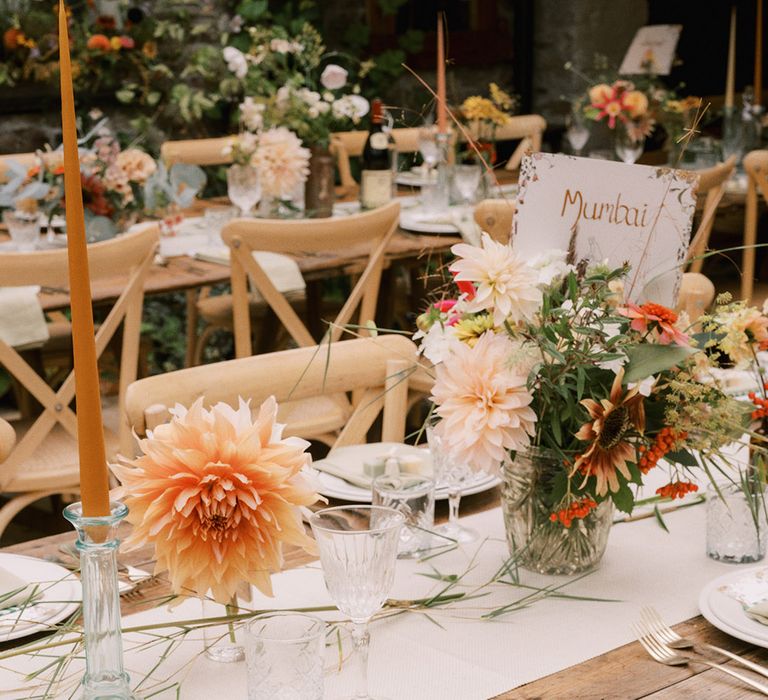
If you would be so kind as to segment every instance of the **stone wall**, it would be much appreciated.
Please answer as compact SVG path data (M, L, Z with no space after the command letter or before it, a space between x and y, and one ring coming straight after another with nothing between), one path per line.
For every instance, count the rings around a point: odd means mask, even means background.
M544 115L552 126L563 125L567 107L566 101L581 92L588 86L576 73L563 69L567 61L589 74L591 72L596 51L606 56L610 65L618 67L637 29L647 23L648 9L646 0L534 0L534 55L533 110Z

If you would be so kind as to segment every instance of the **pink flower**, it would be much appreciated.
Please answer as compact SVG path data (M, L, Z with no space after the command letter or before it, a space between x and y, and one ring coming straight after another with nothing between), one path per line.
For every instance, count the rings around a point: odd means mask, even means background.
M437 407L436 412L442 418L436 429L456 459L466 463L474 470L496 471L510 450L518 450L527 447L534 432L535 414L530 407L533 398L526 388L526 377L515 373L509 365L514 348L506 335L487 332L480 337L473 347L463 343L454 344L449 355L435 368L436 379L432 392L432 398Z
M206 410L200 398L188 410L178 405L171 421L158 427L141 443L142 456L112 467L119 479L134 528L126 543L134 547L155 543L156 572L168 571L174 593L193 591L202 597L210 590L217 602L228 603L242 581L251 582L267 595L272 595L270 574L283 566L282 549L284 542L312 551L315 543L304 532L299 509L315 502L319 498L301 472L310 460L304 449L310 444L297 438L281 438L283 426L275 423L277 404L272 396L264 402L254 420L249 405L241 399L237 410L222 402Z
M659 331L658 343L664 345L674 343L680 346L689 346L690 338L676 327L678 317L675 312L661 305L653 303L647 303L640 306L630 302L624 307L617 309L618 313L633 320L630 325L631 329L643 334L647 333L650 327Z
M132 49L135 47L135 43L134 39L128 36L119 36L120 43L123 49Z

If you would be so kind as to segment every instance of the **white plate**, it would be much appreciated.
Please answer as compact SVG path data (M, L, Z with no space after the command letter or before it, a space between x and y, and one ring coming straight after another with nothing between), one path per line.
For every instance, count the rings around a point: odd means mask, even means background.
M754 620L747 615L739 601L720 591L723 586L734 583L754 571L767 568L765 563L748 569L739 568L720 577L707 584L700 594L699 601L699 608L703 616L715 627L732 636L755 645L768 648L768 627ZM768 598L768 589L765 596Z
M430 458L428 449L397 443L370 443L370 444L341 447L328 456L327 460L342 469L362 474L363 464L368 461L373 461L383 456L398 456L413 455ZM318 472L321 494L331 498L359 503L370 503L372 499L371 490L355 486L339 478L323 472ZM479 474L466 482L461 492L462 496L476 494L494 487L501 482L498 477L486 474ZM448 499L447 487L438 483L435 496L438 501Z
M410 231L424 233L459 233L458 229L453 223L449 223L451 215L450 211L441 214L436 212L432 213L425 212L419 208L415 208L408 210L401 210L399 223L401 228Z
M38 584L43 595L35 603L24 608L0 612L0 643L50 630L51 626L65 619L77 611L82 600L82 586L75 574L57 564L40 559L14 554L1 553L0 558L0 566L25 581Z

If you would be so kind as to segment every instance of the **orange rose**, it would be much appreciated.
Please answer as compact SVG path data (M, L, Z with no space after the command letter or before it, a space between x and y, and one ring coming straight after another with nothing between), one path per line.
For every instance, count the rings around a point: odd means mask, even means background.
M109 51L111 47L109 38L102 34L93 34L88 40L87 45L87 49L98 50L105 52Z
M648 108L648 100L645 94L636 90L625 93L623 101L625 106L631 118L637 118L645 114Z
M610 85L604 84L598 84L589 89L589 96L590 102L594 105L600 105L612 99L613 91Z

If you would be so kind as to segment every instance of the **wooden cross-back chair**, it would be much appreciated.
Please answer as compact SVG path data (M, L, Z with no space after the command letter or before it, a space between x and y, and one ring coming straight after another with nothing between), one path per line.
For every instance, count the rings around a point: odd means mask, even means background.
M408 399L408 379L416 364L416 345L401 335L380 335L376 337L340 341L315 347L299 348L183 369L138 380L128 387L125 402L128 425L139 437L169 419L169 409L178 403L187 407L202 396L206 407L221 401L237 407L238 397L251 400L251 409L255 411L266 398L273 395L279 403L278 421L286 424L286 434L307 438L315 437L282 415L282 407L297 400L307 401L329 395L358 393L362 396L355 410L350 413L341 432L331 444L332 448L365 442L367 433L377 416L383 410L381 441L403 442Z
M692 238L686 258L686 262L690 261L690 272L701 273L704 261L701 256L706 252L717 209L724 195L727 182L733 174L736 164L736 156L731 156L727 161L707 169L695 172L699 177L699 181L697 194L699 198L703 198L702 213L698 228Z
M77 431L76 417L71 405L75 395L74 371L70 373L56 392L30 367L17 350L0 340L0 365L16 379L42 406L42 411L29 425L17 426L16 443L0 461L0 491L17 494L0 509L0 534L19 510L44 496L79 490L79 473L76 449ZM145 278L153 260L159 237L157 226L153 224L110 240L88 245L88 256L92 280L121 276L130 271L122 292L95 334L97 357L101 355L122 324L122 346L120 362L119 397L121 404L128 385L136 379ZM62 249L33 252L11 252L0 254L0 279L5 287L36 285L60 288L68 287L67 251ZM108 450L116 452L118 437L107 433ZM131 445L127 425L118 438L122 445Z
M202 166L223 165L230 164L232 160L231 155L225 155L224 151L226 147L231 145L237 140L237 136L226 136L221 137L171 141L164 142L161 147L161 157L166 166L169 167L177 163Z
M535 114L521 115L511 117L507 123L496 128L495 137L496 141L519 140L517 147L504 166L506 170L517 170L525 153L529 151L536 152L541 150L543 133L546 131L547 122L542 116ZM460 131L459 140L465 143L467 139L464 133ZM471 128L466 130L473 136Z
M758 211L758 200L760 194L768 203L768 150L757 150L749 153L744 157L743 163L748 179L746 199L743 241L744 248L743 253L741 291L741 298L749 302L753 292L755 272L757 235Z
M329 330L331 340L337 340L343 331L343 327L351 321L354 311L359 307L359 325L363 326L374 318L386 250L390 240L398 225L400 206L397 200L375 210L332 219L282 220L237 219L230 222L222 229L222 238L230 249L233 316L236 357L243 357L252 354L248 285L248 281L271 308L296 343L301 346L315 346L316 342L287 299L276 288L253 256L254 251L269 251L277 253L313 253L332 250L360 249L361 257L367 256L367 262L357 281Z
M489 234L492 239L499 243L508 244L510 240L513 220L516 209L515 199L504 199L500 198L483 200L474 207L474 220L482 230Z

